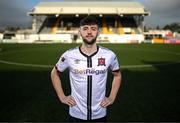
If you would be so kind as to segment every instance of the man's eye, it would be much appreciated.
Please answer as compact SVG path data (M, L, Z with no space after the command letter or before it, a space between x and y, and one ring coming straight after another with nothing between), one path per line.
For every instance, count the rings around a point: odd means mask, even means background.
M87 30L87 28L83 28L83 30Z
M98 30L95 28L94 28L90 28L94 31Z

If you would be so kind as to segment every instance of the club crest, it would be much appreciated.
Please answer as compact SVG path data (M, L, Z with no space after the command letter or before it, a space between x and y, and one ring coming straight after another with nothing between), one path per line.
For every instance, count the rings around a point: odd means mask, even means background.
M96 66L106 66L105 62L105 58L98 58L98 65Z

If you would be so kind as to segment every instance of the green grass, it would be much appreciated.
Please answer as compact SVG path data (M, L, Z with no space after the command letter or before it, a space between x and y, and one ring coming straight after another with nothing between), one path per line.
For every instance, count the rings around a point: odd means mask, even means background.
M111 121L180 121L179 113L180 115L180 76L180 63L176 63L180 61L180 45L143 44L139 45L115 44L101 44L104 46L114 51L117 55L122 67L122 84L115 103L108 108L108 120ZM20 66L0 63L0 121L68 121L68 106L60 103L52 86L50 78L51 67L47 68L24 66ZM0 60L30 64L51 65L53 66L58 60L60 55L66 50L79 45L80 44L0 44L1 51L0 54ZM68 73L66 70L61 77L66 95L69 94L69 84ZM126 68L127 65L146 65L149 64L153 67L135 68ZM113 74L109 73L107 86L108 90L107 93L109 93ZM169 64L167 65L158 65L160 64Z

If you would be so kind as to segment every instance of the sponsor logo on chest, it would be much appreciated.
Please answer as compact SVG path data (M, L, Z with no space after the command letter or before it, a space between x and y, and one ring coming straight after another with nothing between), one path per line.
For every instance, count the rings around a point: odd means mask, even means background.
M86 69L74 69L71 71L75 74L81 74L90 75L94 75L105 74L106 73L106 69L101 70L97 70L92 68L88 68Z

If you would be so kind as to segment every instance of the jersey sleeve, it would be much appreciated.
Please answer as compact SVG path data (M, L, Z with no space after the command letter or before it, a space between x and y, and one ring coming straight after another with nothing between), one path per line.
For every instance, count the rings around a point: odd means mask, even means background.
M120 69L117 56L113 53L111 59L110 67L111 71L116 71Z
M68 69L69 64L68 63L68 55L67 57L68 52L66 50L66 52L62 54L58 62L57 62L55 67L58 71L59 72L63 72L67 67Z

